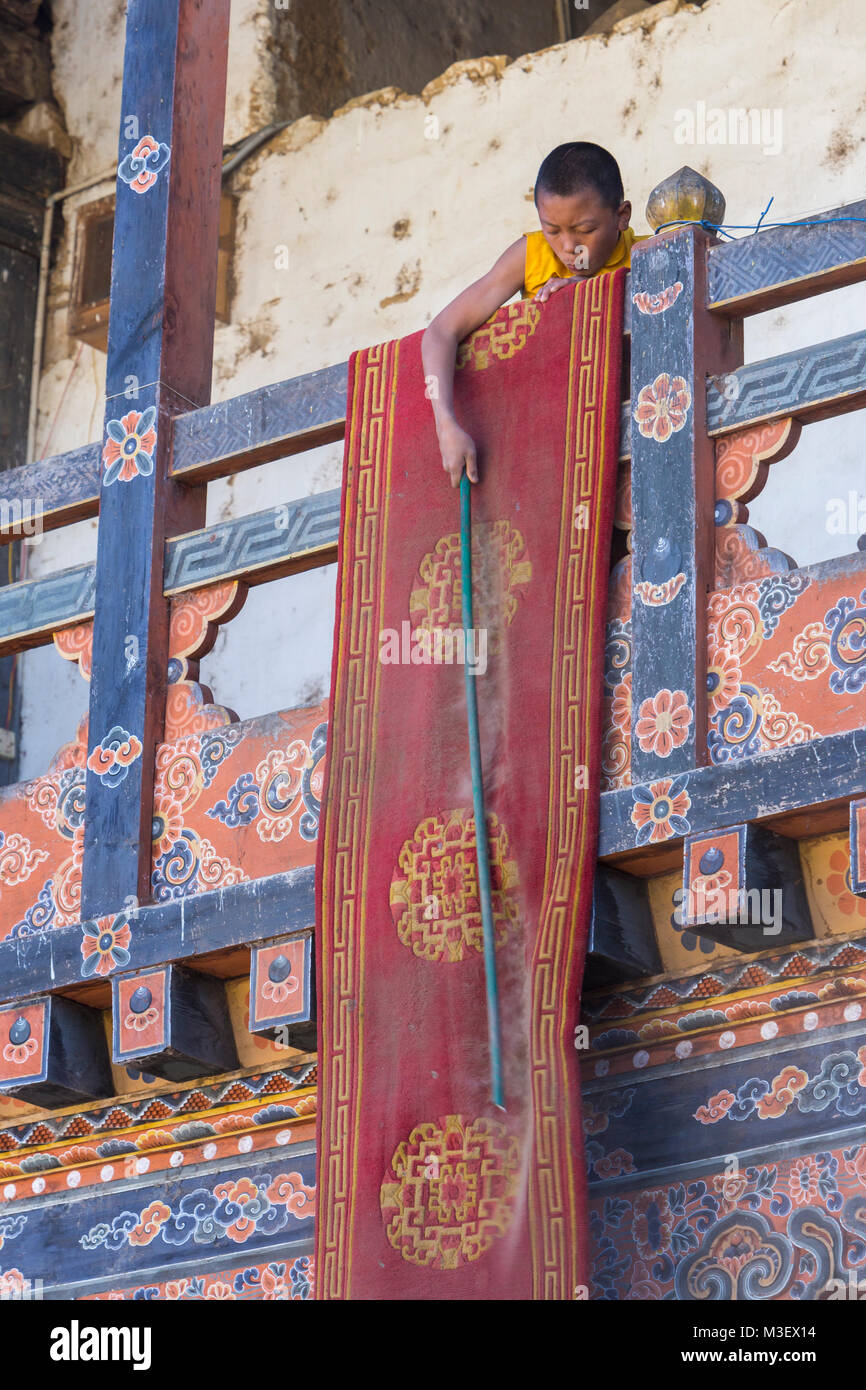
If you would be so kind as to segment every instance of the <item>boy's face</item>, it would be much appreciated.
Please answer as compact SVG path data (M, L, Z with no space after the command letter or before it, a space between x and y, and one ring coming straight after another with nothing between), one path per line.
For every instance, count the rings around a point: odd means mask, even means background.
M631 213L631 202L624 202L616 209L604 203L594 189L585 189L568 196L560 196L541 190L537 197L537 209L543 234L556 255L568 268L571 274L594 275L605 265L615 250L620 234L629 224Z

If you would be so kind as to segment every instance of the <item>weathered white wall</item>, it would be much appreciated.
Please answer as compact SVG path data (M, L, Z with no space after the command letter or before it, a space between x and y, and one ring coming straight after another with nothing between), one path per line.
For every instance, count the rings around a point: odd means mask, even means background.
M725 192L730 223L753 223L774 193L773 217L788 220L864 196L866 168L862 51L866 19L861 0L839 0L830 8L799 0L708 0L701 10L670 0L606 33L509 61L495 57L458 65L415 97L390 89L352 103L328 121L304 118L285 130L235 174L232 185L240 200L232 323L217 328L214 373L215 400L345 359L354 347L415 331L535 220L530 190L539 161L551 147L565 139L592 138L614 151L621 165L637 231L646 231L642 212L651 187L686 162L707 175ZM274 707L311 702L328 690L335 579L331 568L253 591L244 612L222 634L202 670L217 699L248 716ZM780 464L751 510L751 522L801 563L853 551L857 537L826 534L826 500L864 486L859 414L808 429L794 457ZM61 0L62 22L55 34L58 86L71 134L80 142L70 180L96 172L114 159L122 35L119 21L94 45L94 1ZM105 358L65 337L69 247L65 243L52 282L47 350L40 400L39 446L55 453L98 437ZM209 519L231 517L339 483L341 446L332 446L209 486ZM862 328L866 286L858 286L747 322L747 360ZM235 139L270 120L260 7L234 0L227 139ZM56 716L60 659L51 651L24 655L24 774L39 771L73 724L73 700L63 700L63 721ZM760 145L682 145L675 138L682 109L713 105L781 110L781 152L767 155ZM30 555L32 576L94 556L95 524L45 537ZM289 269L277 269L281 247L288 247Z

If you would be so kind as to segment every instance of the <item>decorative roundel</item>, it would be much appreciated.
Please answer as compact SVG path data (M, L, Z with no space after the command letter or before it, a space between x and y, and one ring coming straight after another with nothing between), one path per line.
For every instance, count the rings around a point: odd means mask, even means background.
M417 1124L396 1149L380 1188L380 1207L387 1240L406 1262L431 1270L452 1271L480 1259L509 1229L521 1197L521 1165L517 1138L497 1120L453 1115Z
M31 1026L26 1018L19 1016L12 1024L9 1031L9 1039L12 1044L17 1046L23 1044L30 1037L31 1031Z
M289 961L284 955L280 954L273 958L270 962L268 968L268 978L274 983L282 983L291 975L292 971L291 965Z
M677 575L681 569L681 550L678 544L667 537L659 537L643 562L641 569L641 578L653 584L661 584Z
M717 527L723 527L728 525L732 521L734 514L733 506L730 500L726 498L721 498L716 501L714 509L714 522Z
M721 849L714 845L709 847L701 857L699 861L699 869L702 874L715 874L724 865L724 855Z
M141 985L134 990L129 999L129 1007L132 1013L137 1014L142 1014L146 1012L152 1003L152 992L145 986Z

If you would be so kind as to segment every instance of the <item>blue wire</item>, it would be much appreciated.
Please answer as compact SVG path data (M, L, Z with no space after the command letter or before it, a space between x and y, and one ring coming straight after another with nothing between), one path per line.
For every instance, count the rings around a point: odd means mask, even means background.
M656 233L673 226L698 225L709 231L728 236L731 230L741 230L755 233L761 226L766 212L774 199L772 197L757 224L715 224L705 219L675 219L661 225L655 229ZM846 222L866 222L866 217L843 216L838 217L772 222L766 223L766 229L777 227L818 226Z
M755 229L756 232L760 230L761 225L774 200L774 195L771 195L770 199L760 217Z
M482 920L483 946L491 1072L492 1101L498 1108L505 1109L495 948L488 842L485 811L476 689L476 681L468 662L464 661L478 881ZM464 467L460 482L461 548L461 577L462 619L464 634L464 653L468 646L473 621L472 602L471 529L471 486Z

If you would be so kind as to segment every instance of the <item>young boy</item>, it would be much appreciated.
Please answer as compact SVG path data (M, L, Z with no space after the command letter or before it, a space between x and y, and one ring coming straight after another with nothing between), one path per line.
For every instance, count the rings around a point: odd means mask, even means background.
M453 404L453 377L458 344L520 290L523 297L542 303L566 284L630 264L631 245L637 239L629 224L632 204L624 199L621 175L614 157L600 146L587 142L573 142L557 146L543 161L537 175L534 197L542 230L523 235L504 252L487 273L461 293L436 316L422 336L422 358L426 380L436 379L431 396L443 465L454 487L458 486L464 466L471 482L478 482L475 444L456 419Z

